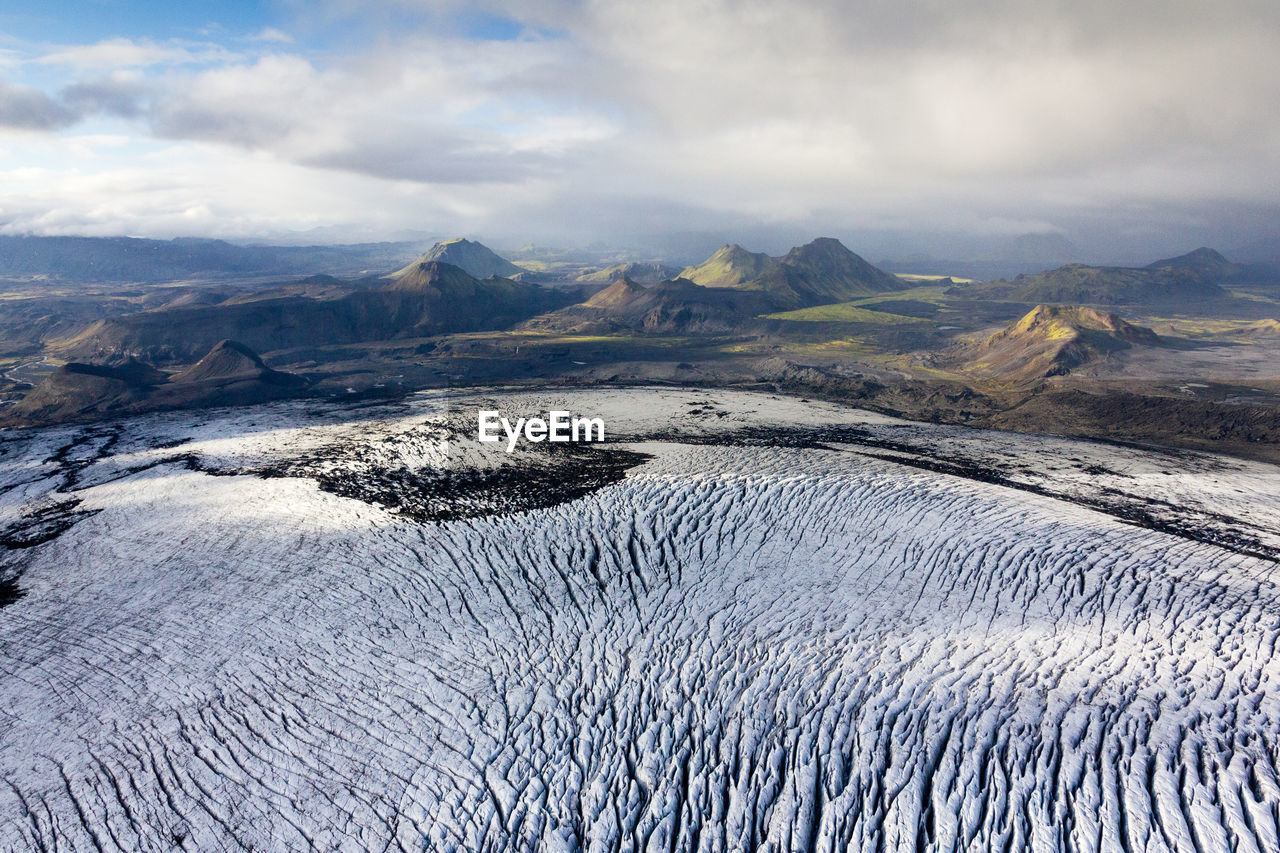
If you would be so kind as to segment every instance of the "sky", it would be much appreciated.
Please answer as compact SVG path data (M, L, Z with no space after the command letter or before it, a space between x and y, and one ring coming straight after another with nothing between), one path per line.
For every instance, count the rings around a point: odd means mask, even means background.
M244 240L335 242L469 235L500 245L609 246L661 249L734 241L772 252L817 235L835 236L872 255L988 255L1023 234L1049 235L1092 259L1141 259L1206 246L1280 256L1280 5L1271 0L973 0L800 0L788 3L715 0L606 0L162 2L0 0L0 233L223 237Z

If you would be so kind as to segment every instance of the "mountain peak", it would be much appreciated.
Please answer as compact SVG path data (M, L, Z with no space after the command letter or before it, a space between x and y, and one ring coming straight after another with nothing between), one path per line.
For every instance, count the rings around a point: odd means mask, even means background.
M586 283L610 283L625 278L642 285L655 284L673 277L677 271L660 263L652 262L624 262L583 273L577 277L576 281Z
M447 286L463 286L472 287L478 283L476 278L457 265L446 262L433 260L419 260L400 271L385 289L399 291L421 290L425 288Z
M1220 263L1228 263L1227 259L1217 250L1203 246L1179 256L1161 261L1157 261L1152 265L1171 265L1179 263L1208 261Z
M970 371L1003 380L1034 381L1069 373L1073 369L1135 346L1159 346L1159 338L1151 329L1131 324L1113 313L1082 306L1040 304L1018 320L982 341L960 350L965 366Z
M688 267L680 273L680 277L706 287L739 288L749 284L777 266L777 260L764 253L753 253L736 244L726 244L700 264Z
M853 253L836 238L828 237L817 237L802 246L792 248L792 252L808 250L809 251L834 252L844 252L852 254Z
M1182 255L1156 261L1146 267L1151 270L1180 269L1192 271L1215 283L1228 279L1242 272L1243 267L1230 261L1217 251L1207 247L1201 247Z
M780 264L788 288L809 304L842 301L881 292L905 288L905 284L901 279L874 266L832 237L820 237L805 245L793 248L781 259Z
M252 349L231 339L224 339L216 345L198 362L190 368L174 376L172 381L176 383L239 378L254 378L272 372Z
M645 292L645 288L625 276L615 280L613 284L596 293L583 304L586 308L617 308L629 304L637 297Z
M483 279L495 276L502 277L510 277L520 275L526 271L503 258L481 243L460 237L437 243L428 251L411 264L391 275L397 279L417 266L425 263L440 262L456 266L477 279Z

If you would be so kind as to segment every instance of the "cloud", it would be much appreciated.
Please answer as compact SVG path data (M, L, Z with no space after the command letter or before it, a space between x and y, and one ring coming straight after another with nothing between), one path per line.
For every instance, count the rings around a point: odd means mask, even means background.
M304 165L355 172L376 177L439 184L513 183L536 177L547 177L552 164L550 158L537 152L514 151L499 138L483 139L458 133L435 131L426 134L419 129L401 127L386 136L380 135L364 140L355 140L303 158Z
M459 44L437 44L432 52L400 51L325 70L296 55L276 54L251 62L212 69L172 81L149 115L157 137L215 142L273 154L294 163L387 178L436 184L509 183L564 174L582 148L615 133L611 122L576 106L559 104L517 84L524 73L555 61L553 52L540 45L518 45L482 50Z
M119 235L259 237L263 232L350 224L354 214L371 233L392 230L407 222L445 234L480 207L497 203L496 194L465 197L447 191L335 172L318 181L316 170L260 155L248 157L224 147L192 143L149 145L143 151L124 150L112 139L28 138L9 144L9 156L0 155L0 194L5 198L0 216L0 233ZM76 170L61 169L61 164L75 160ZM95 157L87 158L81 150L92 146Z
M859 4L686 3L659 0L645 5L603 1L582 6L581 15L567 17L578 40L595 48L595 84L609 89L655 132L712 143L769 167L767 173L783 176L820 158L837 178L917 174L943 178L956 175L1014 176L1177 152L1190 146L1237 147L1254 152L1247 129L1276 133L1277 113L1267 107L1280 93L1274 58L1280 48L1276 9L1244 16L1234 4L1219 4L1210 17L1200 4L1129 4L1114 13L1095 3ZM845 157L829 157L829 146L842 147Z
M42 91L30 87L13 85L0 80L0 127L23 130L46 131L56 130L71 126L79 120L79 114L67 106L51 98Z
M75 83L64 88L59 95L60 102L81 116L97 114L102 114L125 118L136 118L143 114L150 88L139 79L131 75L117 74L110 77Z
M281 30L273 27L266 27L250 37L250 40L255 41L279 44L288 44L294 41L293 37Z
M131 119L139 139L219 149L218 162L256 170L268 162L308 184L370 188L450 201L448 209L473 229L518 227L517 214L546 234L635 228L714 230L716 221L792 233L796 229L951 229L982 233L996 223L1026 223L1034 231L1126 230L1219 228L1221 211L1249 209L1248 227L1265 229L1280 183L1280 89L1280 6L1259 0L1104 2L1100 0L977 0L973 3L724 0L629 2L618 0L496 0L481 2L296 3L294 19L227 48L216 44L120 39L45 51L31 63L68 76L57 97L12 85L0 91L0 121L32 130L63 131L80 115ZM352 204L352 220L382 215Z
M147 40L134 40L126 38L115 38L91 44L59 46L33 60L35 64L49 66L67 66L78 69L104 69L108 70L234 61L238 55L217 44L173 41L161 43Z

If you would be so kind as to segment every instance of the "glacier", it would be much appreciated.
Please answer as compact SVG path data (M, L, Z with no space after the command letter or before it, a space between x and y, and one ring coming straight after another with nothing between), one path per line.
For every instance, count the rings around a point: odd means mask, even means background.
M530 391L483 389L372 403L301 401L0 435L1 579L15 592L0 610L0 848L8 850L908 851L1280 851L1280 572L1280 467L1207 454L936 426L767 393L661 389ZM610 443L599 448L522 447L510 455L474 440L476 411L566 409L605 417Z

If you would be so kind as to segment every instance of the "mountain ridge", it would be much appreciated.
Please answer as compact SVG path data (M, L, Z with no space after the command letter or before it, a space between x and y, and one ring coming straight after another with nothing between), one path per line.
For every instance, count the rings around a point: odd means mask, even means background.
M762 253L752 253L737 244L725 245L700 264L685 268L680 277L704 287L762 291L768 294L777 311L837 302L908 287L903 280L874 266L832 237L820 237L792 249L777 259Z
M1034 303L1124 305L1144 303L1203 302L1226 298L1229 294L1205 273L1191 266L1175 265L1133 267L1093 266L1082 264L1069 264L1045 272L971 285L962 285L948 289L948 294Z
M556 288L498 278L478 280L456 266L441 262L416 262L395 278L368 289L358 289L332 298L286 295L259 300L141 312L98 320L76 333L50 342L50 349L65 359L92 361L134 355L156 362L186 362L197 358L225 339L237 340L256 351L268 352L299 347L336 345L448 333L506 328L535 315L572 303L582 296L582 289Z

